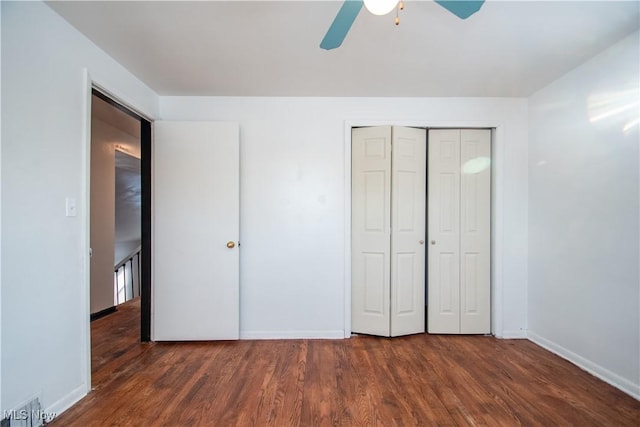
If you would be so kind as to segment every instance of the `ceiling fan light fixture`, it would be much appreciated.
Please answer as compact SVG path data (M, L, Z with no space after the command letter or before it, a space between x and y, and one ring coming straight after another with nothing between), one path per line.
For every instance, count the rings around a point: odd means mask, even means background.
M398 4L398 0L364 0L364 4L368 11L375 15L385 15L392 11L396 6Z

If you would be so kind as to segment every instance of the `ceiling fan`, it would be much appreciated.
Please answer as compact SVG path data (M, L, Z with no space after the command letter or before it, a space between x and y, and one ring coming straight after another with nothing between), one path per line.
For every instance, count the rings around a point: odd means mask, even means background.
M342 6L322 41L320 45L322 49L329 50L334 49L340 46L344 40L348 32L360 11L363 5L372 13L378 15L383 15L392 11L398 3L398 0L345 0ZM433 0L438 4L460 18L465 19L469 17L478 11L482 6L485 0Z

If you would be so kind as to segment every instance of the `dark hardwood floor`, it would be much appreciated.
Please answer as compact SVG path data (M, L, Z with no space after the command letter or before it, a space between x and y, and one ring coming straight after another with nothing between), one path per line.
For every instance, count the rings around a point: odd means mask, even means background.
M139 344L139 302L135 301L119 308L117 312L92 323L92 370L94 391L51 423L56 426L406 426L414 425L435 426L640 426L640 402L590 375L568 362L526 340L501 340L480 336L441 336L424 334L391 339L359 336L348 340L283 340Z

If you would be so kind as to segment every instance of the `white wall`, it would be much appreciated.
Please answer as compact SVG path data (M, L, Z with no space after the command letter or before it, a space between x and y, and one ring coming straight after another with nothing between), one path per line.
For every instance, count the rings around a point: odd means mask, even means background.
M639 239L639 141L638 124L625 132L624 125L639 116L639 36L637 32L530 97L529 202L529 335L532 340L560 354L640 399L640 314ZM599 119L618 108L635 102L635 107ZM597 106L604 99L611 103Z
M95 313L114 306L114 281L113 277L115 244L115 149L116 135L122 133L105 122L92 117L91 131L90 226L90 245L92 253L90 260L90 313Z
M114 261L116 265L129 259L130 256L141 248L141 159L120 151L116 151L115 156L115 246Z
M2 410L12 409L37 395L47 411L59 412L85 394L88 389L87 351L88 337L86 329L89 313L86 264L87 236L86 212L87 202L86 173L88 133L84 127L89 96L84 81L84 68L102 85L152 117L156 114L158 98L150 89L101 51L41 2L2 2L2 221L1 225L2 239ZM77 198L78 217L65 217L65 197Z
M345 124L379 124L383 122L399 124L443 125L501 123L504 143L501 174L503 185L502 238L505 254L499 273L503 279L501 324L498 334L502 336L524 336L526 328L527 232L527 104L525 99L308 98L160 97L161 117L170 120L209 120L236 121L240 123L241 159L241 337L342 337L345 331L345 288L346 284L345 235L349 228L345 196L348 190L348 168L345 164Z
M127 148L139 146L139 139L98 118L92 116L91 139L91 232L90 243L91 247L90 312L95 313L114 306L114 266L140 246L140 207L133 211L127 202L131 196L121 183L119 189L116 183L118 172L116 157L116 145ZM127 233L127 228L136 229L138 239L133 241L122 241L123 235L126 239L132 233ZM92 97L97 102L102 102L98 98ZM127 154L119 155L128 157Z

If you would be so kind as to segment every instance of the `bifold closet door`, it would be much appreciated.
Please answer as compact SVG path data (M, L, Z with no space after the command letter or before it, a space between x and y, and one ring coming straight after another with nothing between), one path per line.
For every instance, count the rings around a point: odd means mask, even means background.
M491 131L486 129L429 130L428 191L428 226L429 230L428 269L428 329L429 333L478 334L490 332L490 147Z
M391 238L391 336L397 336L425 332L425 246L426 160L426 130L406 127L393 127L392 129Z
M425 196L426 131L421 129L384 126L353 129L352 134L352 332L384 336L396 336L424 332Z
M159 121L154 123L154 177L153 254L153 339L157 341L210 340L230 340L239 338L239 249L237 245L239 234L239 127L237 123L212 122L181 122Z

